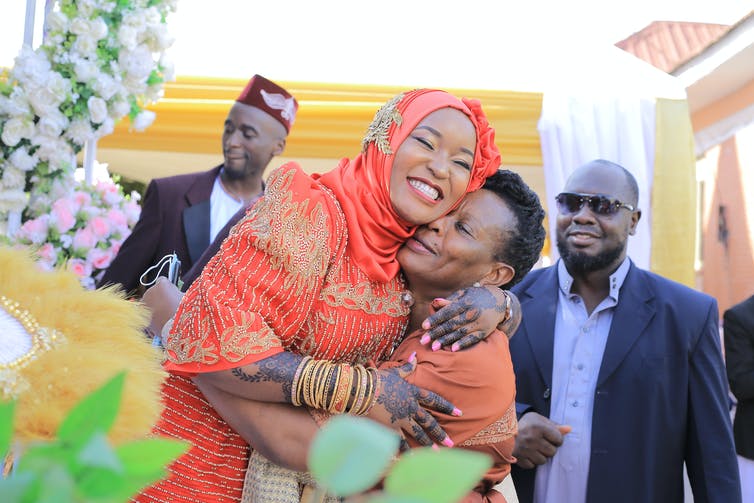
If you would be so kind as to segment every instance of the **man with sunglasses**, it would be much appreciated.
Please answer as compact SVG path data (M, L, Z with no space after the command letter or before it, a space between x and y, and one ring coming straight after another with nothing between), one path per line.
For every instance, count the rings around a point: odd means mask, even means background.
M510 345L516 378L519 431L516 442L513 478L520 503L682 503L684 499L683 466L685 462L695 502L740 503L740 488L728 405L727 386L720 344L717 302L711 297L637 267L626 255L627 238L635 233L641 215L636 180L625 168L606 160L594 160L574 171L556 200L557 245L561 258L554 266L531 272L514 290L520 299L523 320Z

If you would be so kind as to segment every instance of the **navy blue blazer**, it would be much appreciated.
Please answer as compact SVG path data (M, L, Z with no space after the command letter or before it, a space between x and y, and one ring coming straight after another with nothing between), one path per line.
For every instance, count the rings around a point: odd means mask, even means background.
M729 411L726 378L720 343L717 302L711 297L637 267L632 263L619 295L595 390L590 463L586 503L682 503L684 499L683 464L686 463L695 503L736 503L741 501L738 472ZM531 407L535 411L549 418L553 359L553 339L558 297L557 266L531 271L513 290L519 297L523 315L522 324L511 339L510 348L516 378L517 402ZM514 465L512 474L519 502L532 502L535 470L524 470Z

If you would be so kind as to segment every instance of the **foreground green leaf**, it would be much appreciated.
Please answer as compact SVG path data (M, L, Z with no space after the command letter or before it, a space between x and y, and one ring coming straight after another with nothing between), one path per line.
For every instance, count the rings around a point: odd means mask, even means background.
M88 395L75 406L62 422L57 433L60 440L76 445L84 444L95 432L108 432L115 421L119 407L125 379L125 372L121 372L98 389Z
M459 449L441 449L437 451L427 448L417 448L404 454L394 466L385 480L384 489L388 495L412 498L428 503L455 503L472 490L492 463L489 457L480 453Z
M367 419L349 416L336 416L329 420L316 436L310 449L308 463L310 471L319 484L327 489L329 493L341 497L353 495L370 489L382 478L398 449L400 439L398 434L379 424Z
M15 410L15 401L0 403L0 459L5 459L10 449L10 446L13 433L13 418Z

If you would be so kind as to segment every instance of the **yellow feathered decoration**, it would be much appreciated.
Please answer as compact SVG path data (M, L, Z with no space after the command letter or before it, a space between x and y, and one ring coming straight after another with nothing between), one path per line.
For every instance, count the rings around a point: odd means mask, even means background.
M55 329L63 335L63 341L50 350L39 354L35 359L18 370L19 375L29 386L18 394L15 421L15 439L23 441L53 438L61 421L78 401L123 370L127 371L123 397L117 420L108 437L116 444L146 436L161 412L159 393L165 374L161 367L161 352L150 345L142 331L148 319L148 312L141 304L126 300L121 290L112 288L93 291L85 290L72 273L60 270L49 272L41 270L26 251L0 246L0 294L18 303L20 308L33 316L40 326Z

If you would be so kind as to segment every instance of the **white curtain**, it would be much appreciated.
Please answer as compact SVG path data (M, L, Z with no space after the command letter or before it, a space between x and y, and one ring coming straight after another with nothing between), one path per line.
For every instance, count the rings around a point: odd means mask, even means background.
M578 167L594 159L605 159L621 165L633 174L639 186L639 206L642 210L642 216L635 235L629 238L628 253L638 266L648 269L650 262L651 240L651 182L653 177L655 138L655 99L640 97L560 93L556 91L545 91L543 99L543 107L538 126L543 157L551 250L553 263L558 256L556 244L555 225L557 213L554 203L555 196L561 192L570 173Z

